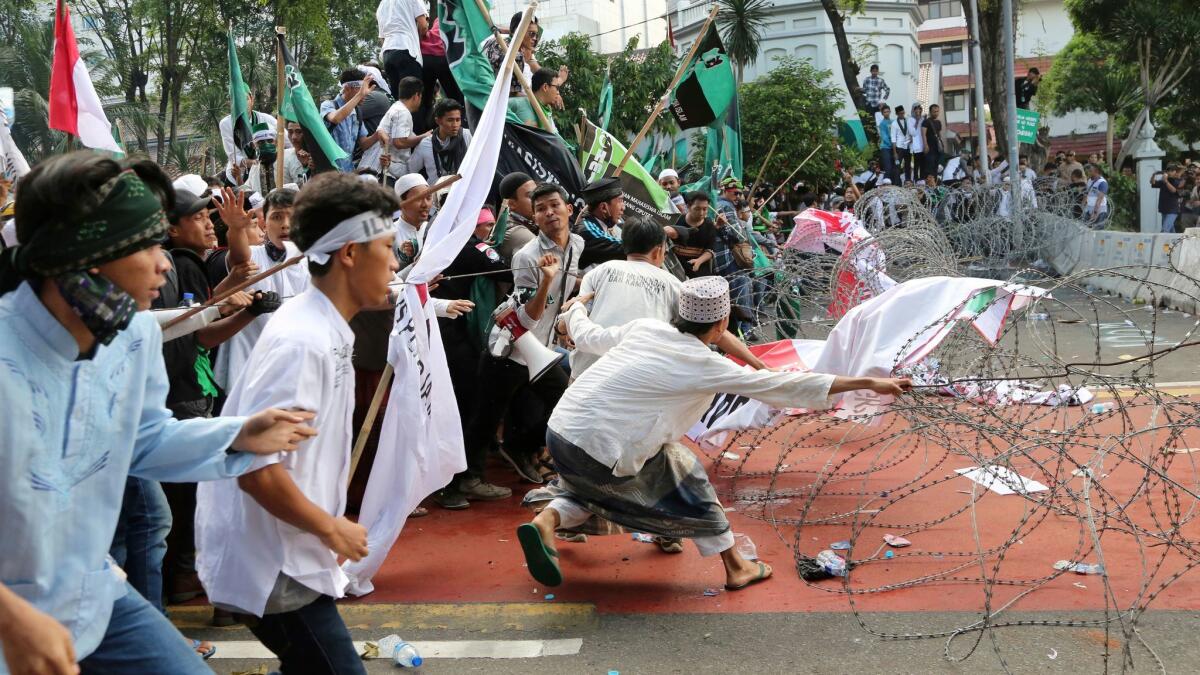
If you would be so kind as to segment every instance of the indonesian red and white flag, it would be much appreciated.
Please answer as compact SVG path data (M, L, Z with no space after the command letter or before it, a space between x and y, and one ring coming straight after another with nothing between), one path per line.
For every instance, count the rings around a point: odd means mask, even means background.
M107 150L119 153L123 152L114 138L111 126L105 115L101 102L94 88L85 64L80 56L70 19L69 12L64 0L58 0L55 21L55 37L53 63L50 84L49 107L49 127L78 137L83 145L90 148Z

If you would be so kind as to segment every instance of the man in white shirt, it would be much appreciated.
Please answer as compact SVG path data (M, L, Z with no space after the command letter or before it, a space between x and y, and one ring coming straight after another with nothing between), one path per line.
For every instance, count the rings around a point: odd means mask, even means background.
M912 114L908 124L910 143L909 149L912 157L912 164L911 169L906 178L915 182L922 181L925 177L921 175L924 162L925 145L923 127L924 120L923 113L923 107L918 103L914 103L912 107Z
M391 162L386 170L394 178L398 178L408 172L408 162L413 148L430 135L432 130L419 135L414 135L413 114L418 111L422 103L423 82L419 78L405 77L399 82L396 101L392 105L382 119L379 127L390 140L388 150L391 156Z
M660 186L667 191L672 203L680 214L686 212L686 206L684 197L680 191L680 182L678 174L674 169L668 168L662 170L659 174L657 180Z
M246 173L254 164L254 160L247 157L242 149L236 146L233 136L233 125L231 116L227 115L220 120L218 125L223 147L227 157L226 173L238 179L230 184L236 185L246 181ZM272 134L277 133L276 119L269 114L253 110L255 100L253 95L247 86L245 92L247 108L250 112L250 125L265 124Z
M772 568L764 562L751 563L737 553L727 517L701 463L689 449L676 442L705 411L716 393L738 393L778 407L828 408L834 394L864 388L884 394L899 394L910 386L909 380L842 377L812 373L753 371L708 349L728 328L730 304L728 283L722 277L704 277L683 282L676 320L671 324L655 319L640 319L619 327L604 329L590 320L581 302L574 304L561 320L577 349L603 355L561 398L548 423L548 442L565 495L555 498L533 521L516 528L531 576L544 585L556 586L563 582L555 548L555 530L583 528L594 516L636 532L693 539L702 555L721 554L727 590L738 590L770 577Z
M1084 217L1090 227L1094 229L1104 229L1108 220L1109 210L1107 195L1109 188L1108 182L1104 177L1100 164L1089 164L1087 168L1088 174L1086 204Z
M954 187L961 181L966 178L973 178L974 169L970 150L965 147L960 148L958 156L952 158L948 160L942 174L942 182L949 187Z
M421 0L381 0L376 11L379 38L382 42L381 58L390 91L398 92L400 80L406 77L422 78L422 55L420 43L428 31L430 23L425 3Z
M907 116L904 106L899 105L894 108L896 117L891 126L891 133L892 143L896 157L891 178L893 184L898 185L902 184L903 179L908 177L911 171L911 150L912 138L909 132L911 121Z
M355 340L348 323L362 308L387 304L390 282L398 267L392 251L394 230L390 216L398 204L393 194L350 175L327 173L314 178L295 202L296 240L311 264L312 286L279 310L252 352L247 371L231 390L223 414L234 415L268 401L281 408L316 411L317 436L303 443L303 453L259 457L245 475L201 487L197 497L198 572L212 604L236 612L259 640L280 658L283 672L367 673L333 601L344 595L348 580L338 562L339 556L358 561L368 553L366 528L343 517L351 460L354 373L350 362Z
M247 262L252 262L260 272L300 255L300 250L290 240L290 218L297 191L286 188L279 188L268 193L263 205L263 214L266 224L266 238L262 244L250 245L251 229L257 227L246 213L226 217L228 248L226 263L227 269L232 270ZM257 318L219 348L214 371L216 381L224 390L229 390L243 374L243 370L254 346L271 316L264 315ZM252 285L246 290L250 292L258 290L275 292L285 303L308 288L309 276L307 261L300 261Z

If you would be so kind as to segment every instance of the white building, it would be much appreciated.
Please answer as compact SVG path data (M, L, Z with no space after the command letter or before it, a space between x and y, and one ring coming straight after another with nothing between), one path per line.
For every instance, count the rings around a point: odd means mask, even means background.
M542 0L538 5L536 13L544 40L554 40L574 32L592 36L592 49L605 54L620 53L631 39L637 36L639 48L654 47L667 39L667 0ZM524 10L527 4L524 0L496 0L492 9L492 16L497 26L506 27L514 14Z
M879 63L882 76L892 90L886 102L910 108L916 100L926 104L940 100L948 127L966 139L976 136L972 106L972 86L967 24L960 0L867 0L865 14L846 16L845 31L861 69L860 83L872 63ZM776 0L762 39L762 54L755 65L746 67L745 78L748 82L769 70L776 56L790 55L810 61L817 68L832 71L831 83L843 87L840 59L830 24L820 2L813 0ZM1046 74L1054 58L1075 32L1061 0L1022 0L1016 32L1016 77L1024 76L1031 66ZM1102 115L1076 113L1048 119L1054 150L1071 148L1085 155L1103 148L1105 119ZM679 51L689 49L710 9L712 0L670 0L670 16ZM938 72L930 64L934 48L941 48L941 82L929 80ZM842 115L847 118L853 117L853 108L847 93Z

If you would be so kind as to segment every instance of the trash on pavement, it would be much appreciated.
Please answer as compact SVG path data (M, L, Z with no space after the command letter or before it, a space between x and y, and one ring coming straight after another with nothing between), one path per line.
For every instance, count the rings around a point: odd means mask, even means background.
M636 532L632 534L632 539L639 542L644 543L653 543L654 541L653 536L645 533Z
M758 559L756 547L752 540L746 534L733 532L736 550L744 559L753 561Z
M900 548L910 546L911 542L905 538L897 535L887 534L882 538L888 545L896 548Z
M830 549L835 550L849 550L851 547L851 543L846 540L841 540L830 544Z

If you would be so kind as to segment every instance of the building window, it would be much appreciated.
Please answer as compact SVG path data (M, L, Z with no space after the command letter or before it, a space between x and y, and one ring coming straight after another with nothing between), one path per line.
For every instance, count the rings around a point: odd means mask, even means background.
M933 19L962 16L962 6L959 0L922 0L921 4L923 6L926 19Z
M952 92L945 92L943 97L945 105L945 109L949 112L965 110L966 100L966 94L962 91L956 91Z
M952 65L964 63L964 51L961 44L950 45L950 44L940 45L942 52L942 65ZM935 46L930 45L921 47L920 56L920 63L930 63L932 60L932 51Z

